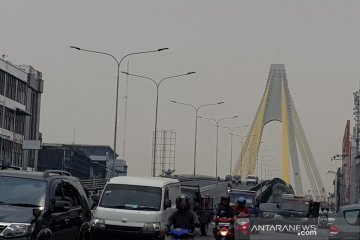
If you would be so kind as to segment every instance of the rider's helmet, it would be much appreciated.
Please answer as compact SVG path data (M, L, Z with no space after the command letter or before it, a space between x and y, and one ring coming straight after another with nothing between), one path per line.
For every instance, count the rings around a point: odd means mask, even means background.
M246 203L246 199L243 197L239 197L237 200L237 202L240 207L244 207Z
M182 211L189 210L191 206L190 203L190 199L187 195L183 194L179 195L176 199L176 207L177 209Z
M221 196L220 203L225 206L228 206L230 203L230 199L229 195L225 194L222 194Z

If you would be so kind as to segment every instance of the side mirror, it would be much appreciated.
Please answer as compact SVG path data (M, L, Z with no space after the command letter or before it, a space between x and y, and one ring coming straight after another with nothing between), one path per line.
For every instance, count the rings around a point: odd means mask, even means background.
M34 208L33 211L33 215L35 218L36 220L39 216L40 218L41 212L41 210L37 208Z
M69 202L61 200L56 200L55 203L54 208L54 212L57 213L66 212L70 210L71 208L71 206Z
M172 204L171 200L166 200L164 204L164 209L170 208L172 205Z
M276 206L279 210L280 208L280 204L276 204Z

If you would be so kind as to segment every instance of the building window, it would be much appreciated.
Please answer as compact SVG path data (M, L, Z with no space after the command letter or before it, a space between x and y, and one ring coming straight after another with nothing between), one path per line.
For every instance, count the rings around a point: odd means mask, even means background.
M5 115L4 124L3 128L9 130L9 131L13 131L14 123L14 111L10 109L5 107Z
M11 161L12 146L12 142L8 140L4 139L2 139L2 143L1 147L2 147L1 151L2 159L8 160Z
M5 85L5 79L6 73L4 71L0 70L0 94L3 95L4 95Z
M6 97L7 97L13 100L17 100L15 99L16 89L16 83L17 79L14 76L7 74L6 89Z
M0 128L4 127L3 126L3 118L4 106L2 105L0 105Z
M13 151L14 155L12 156L14 156L13 163L15 166L20 166L24 165L22 163L22 148L21 144L13 142L12 143L13 147Z
M17 133L23 135L24 135L25 118L25 116L23 115L15 115L15 133Z
M26 83L22 82L23 81L18 81L17 88L17 94L16 101L24 105L25 105L26 97Z

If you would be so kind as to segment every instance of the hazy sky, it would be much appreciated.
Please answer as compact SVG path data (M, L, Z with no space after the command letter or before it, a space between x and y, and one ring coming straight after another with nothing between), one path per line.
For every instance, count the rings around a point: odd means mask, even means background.
M232 127L251 123L262 97L271 63L285 63L290 91L328 191L332 190L333 175L326 174L328 170L335 170L341 162L330 162L330 156L340 153L346 119L352 119L353 97L352 93L359 88L360 74L359 62L360 50L360 1L267 1L212 1L208 0L188 1L151 1L147 0L111 1L84 0L80 1L12 0L1 2L0 27L0 54L6 54L8 60L16 64L29 64L43 73L44 91L42 97L41 126L44 142L72 143L76 128L76 143L113 145L116 74L116 67L112 59L99 55L69 49L70 45L112 53L119 58L130 52L169 47L167 52L130 57L130 72L158 79L195 70L196 74L187 77L169 80L160 87L158 124L160 129L175 129L177 134L176 143L176 168L178 172L192 173L194 134L194 113L190 108L170 103L172 99L197 105L221 101L226 104L201 109L200 115L217 118L239 115L239 119L227 121L224 125ZM149 81L131 78L129 83L126 158L129 168L129 175L150 175L151 149L155 112L155 86ZM198 129L198 172L211 175L215 173L215 154L216 128L212 122L200 119ZM281 123L272 123L265 128L262 149L269 149L260 155L272 154L278 161L278 169L280 169L281 149ZM229 172L230 150L230 136L221 128L219 136L219 174L223 176ZM120 86L118 152L122 156L125 77L121 77ZM238 158L241 145L239 137L234 140L234 159ZM248 129L243 128L238 134L246 135ZM124 63L121 70L127 69Z

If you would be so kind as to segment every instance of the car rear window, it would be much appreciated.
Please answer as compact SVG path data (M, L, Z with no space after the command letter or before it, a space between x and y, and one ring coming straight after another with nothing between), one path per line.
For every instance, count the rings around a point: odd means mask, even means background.
M360 226L359 224L360 214L360 210L350 210L348 211L344 211L344 217L347 224L352 225Z

